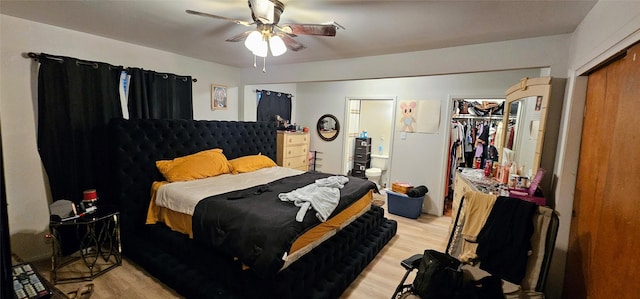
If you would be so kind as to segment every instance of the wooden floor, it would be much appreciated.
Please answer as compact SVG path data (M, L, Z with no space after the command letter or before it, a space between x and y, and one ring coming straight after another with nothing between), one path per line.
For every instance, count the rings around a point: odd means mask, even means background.
M386 217L398 221L398 232L341 296L342 299L379 298L390 298L405 272L399 262L404 259L428 249L444 250L447 242L447 231L451 218L446 216L439 217L423 214L417 219L411 219L387 213ZM124 259L122 266L113 269L93 280L94 292L91 299L122 298L183 298L172 290L129 261ZM67 293L82 287L86 282L68 283L55 285L63 292ZM41 267L41 272L45 278L49 277L49 264L47 260L40 263L35 263L36 267ZM407 283L412 282L416 271L413 271L412 275L407 279Z

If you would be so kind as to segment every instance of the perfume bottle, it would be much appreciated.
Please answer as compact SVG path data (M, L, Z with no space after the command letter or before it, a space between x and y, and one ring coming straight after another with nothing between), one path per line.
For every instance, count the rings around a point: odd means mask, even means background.
M492 162L493 161L487 160L485 164L484 171L484 173L485 177L490 177L492 172Z

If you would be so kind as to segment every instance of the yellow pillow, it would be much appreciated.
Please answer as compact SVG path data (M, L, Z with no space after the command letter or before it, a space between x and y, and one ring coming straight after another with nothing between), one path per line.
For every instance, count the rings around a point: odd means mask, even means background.
M233 159L229 161L232 166L233 170L240 173L254 171L263 168L278 166L273 160L266 156L259 154L257 155L253 155L245 156Z
M190 155L176 158L172 160L164 160L156 161L156 166L168 182L185 181L210 177L233 172L233 168L220 149L212 149L203 151Z

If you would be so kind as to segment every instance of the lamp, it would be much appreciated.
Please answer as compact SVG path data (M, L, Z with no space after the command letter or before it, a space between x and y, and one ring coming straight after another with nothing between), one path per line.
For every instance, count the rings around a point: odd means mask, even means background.
M246 48L253 52L257 49L262 40L262 34L258 31L252 31L246 39L244 44Z
M252 48L252 53L256 56L262 57L266 57L268 52L268 43L266 40L262 39L254 46L253 50Z
M245 41L245 47L251 51L254 55L254 67L256 67L255 56L263 57L265 61L270 49L272 56L279 56L283 54L287 51L287 47L281 37L275 35L271 32L262 30L262 31L255 30L251 32L247 37ZM266 70L263 66L263 72L266 72Z
M287 51L286 44L285 46L284 42L281 37L277 36L272 36L269 40L269 44L271 52L273 56L279 56L283 54Z

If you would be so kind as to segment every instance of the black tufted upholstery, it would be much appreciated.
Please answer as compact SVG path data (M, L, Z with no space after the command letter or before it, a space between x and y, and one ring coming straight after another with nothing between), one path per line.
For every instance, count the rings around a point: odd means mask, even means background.
M109 125L112 167L111 198L102 200L117 205L121 213L121 234L123 254L187 298L337 298L396 233L397 225L394 221L384 218L384 210L375 207L331 238L273 277L258 277L251 271L242 271L240 265L231 258L217 253L213 249L200 246L186 236L172 231L162 224L145 225L151 182L163 179L155 166L155 160L170 159L212 148L222 148L228 159L260 152L276 160L276 129L272 123L175 120L132 120L114 119Z

